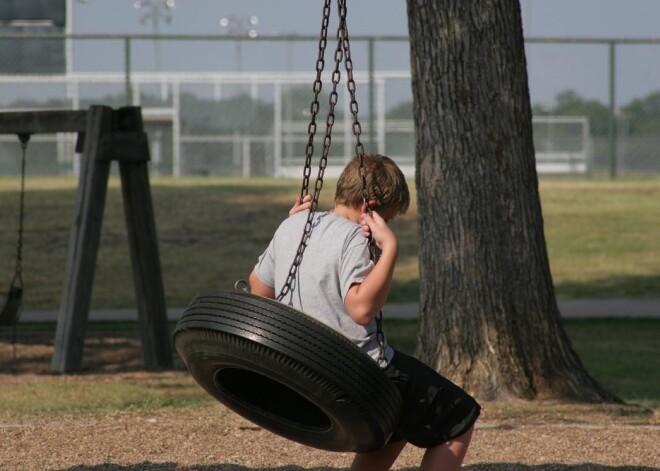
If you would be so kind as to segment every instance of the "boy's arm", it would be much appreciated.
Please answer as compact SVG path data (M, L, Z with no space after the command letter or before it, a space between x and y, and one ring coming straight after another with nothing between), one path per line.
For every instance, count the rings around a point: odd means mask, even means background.
M352 319L359 325L369 325L385 304L388 296L398 253L398 242L395 235L388 226L386 221L375 212L370 215L364 212L361 221L366 232L370 232L382 252L378 262L362 283L352 285L345 298L344 304Z
M256 274L257 273L253 270L249 276L249 281L250 289L251 293L257 295L268 298L275 299L275 292L274 288L268 286L263 283Z

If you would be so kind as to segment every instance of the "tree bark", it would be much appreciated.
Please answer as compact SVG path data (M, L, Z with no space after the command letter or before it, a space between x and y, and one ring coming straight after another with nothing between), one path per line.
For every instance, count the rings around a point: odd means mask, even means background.
M418 196L420 256L420 295L421 321L416 355L483 400L510 398L578 400L592 402L620 400L602 387L585 371L562 326L551 277L544 234L532 136L531 113L519 1L511 0L481 0L477 2L457 0L407 0L411 55L412 84L416 133L416 181Z

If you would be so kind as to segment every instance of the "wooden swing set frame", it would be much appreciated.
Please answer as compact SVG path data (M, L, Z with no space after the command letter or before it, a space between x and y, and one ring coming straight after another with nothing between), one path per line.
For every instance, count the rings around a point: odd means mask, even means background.
M152 201L148 173L149 149L140 107L126 107L115 109L105 106L92 106L87 110L47 110L8 112L0 113L0 134L32 135L65 132L79 133L75 151L81 153L81 171L70 238L63 289L57 323L51 370L57 373L75 372L82 367L85 329L89 314L94 274L98 251L110 169L112 161L118 161L136 297L144 363L147 369L171 368L173 364L171 339L167 322L166 308Z

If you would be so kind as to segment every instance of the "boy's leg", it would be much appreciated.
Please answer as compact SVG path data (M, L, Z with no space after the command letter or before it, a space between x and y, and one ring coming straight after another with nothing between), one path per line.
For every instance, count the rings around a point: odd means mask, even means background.
M357 453L351 466L351 471L385 471L389 470L407 443L404 441L399 441L389 444L380 450L368 453Z
M430 471L434 470L451 471L456 471L460 469L470 443L474 426L465 433L459 437L448 442L442 445L427 449L424 456L420 467L420 471Z

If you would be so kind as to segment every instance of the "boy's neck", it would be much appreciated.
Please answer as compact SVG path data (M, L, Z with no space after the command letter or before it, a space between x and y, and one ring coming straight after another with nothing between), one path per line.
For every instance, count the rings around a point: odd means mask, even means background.
M349 220L357 224L360 222L361 212L359 208L353 208L346 205L337 203L332 211L339 216Z

